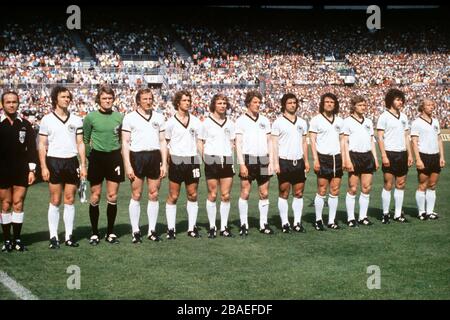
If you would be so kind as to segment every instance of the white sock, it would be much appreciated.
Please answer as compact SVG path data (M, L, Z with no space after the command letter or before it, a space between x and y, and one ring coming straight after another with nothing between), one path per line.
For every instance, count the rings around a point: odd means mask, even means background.
M315 209L316 221L322 220L322 213L324 206L324 201L325 197L321 196L318 194L317 193L314 202Z
M49 204L48 215L48 222L49 226L50 238L56 237L57 240L58 238L58 230L57 232L59 221L59 207Z
M359 199L359 220L361 220L367 218L368 206L369 206L370 194L365 194L361 192Z
M243 199L239 197L238 204L241 225L245 224L247 227L247 228L249 227L248 222L248 201Z
M426 194L426 211L428 215L432 213L434 213L434 209L436 198L436 194L435 190L429 189L427 189Z
M193 231L197 221L198 209L198 203L197 201L193 202L188 200L187 203L188 223L188 231Z
M1 213L2 219L2 224L8 224L12 223L12 213Z
M166 202L166 216L168 229L174 229L175 232L176 214L176 209L177 209L176 205L168 204Z
M230 202L227 202L221 201L220 206L221 225L221 231L224 231L227 225L230 209Z
M24 217L24 213L22 212L16 213L18 212L12 212L11 218L11 222L14 223L23 223Z
M382 191L382 195L381 193L382 198L382 202L383 212L384 215L389 214L389 210L391 198L391 192L386 190L383 187Z
M329 211L329 215L328 224L332 224L335 223L336 214L338 205L338 196L334 196L330 194L329 195L328 201Z
M395 209L395 213L394 218L400 217L401 215L402 208L404 195L404 190L396 189L395 188L394 193Z
M212 202L207 199L206 202L206 206L208 218L210 226L210 229L214 228L216 225L215 221L216 219L216 210L217 212L216 206L216 202Z
M425 204L426 196L425 192L417 190L415 196L418 209L419 215L425 212Z
M303 198L298 198L294 197L292 202L292 206L294 217L294 225L297 225L297 223L301 223L301 219L303 207Z
M259 200L258 204L260 216L260 228L263 229L265 228L265 224L268 224L268 216L269 204L269 200L267 199L263 199L265 200Z
M346 197L346 206L348 218L348 221L355 220L354 212L355 210L355 200L356 196L354 195L352 195L347 192Z
M156 226L159 208L159 202L157 201L149 201L151 200L148 201L147 212L149 222L149 226L148 235L150 235L152 231L156 231Z
M65 228L65 241L69 240L71 235L72 235L74 222L75 216L75 209L74 205L64 204L64 210L63 217Z
M288 200L280 197L278 199L278 207L281 220L281 225L284 226L284 225L289 223L288 220Z
M131 198L130 200L129 207L129 215L133 233L141 231L139 229L140 212L141 208L140 206L140 202L135 200Z

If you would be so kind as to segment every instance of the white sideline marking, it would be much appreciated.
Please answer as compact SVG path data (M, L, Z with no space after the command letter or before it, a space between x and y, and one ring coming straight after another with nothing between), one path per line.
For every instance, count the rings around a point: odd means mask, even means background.
M40 300L36 296L31 293L31 291L30 291L18 283L4 272L0 270L0 283L1 283L17 296L19 299L24 300Z

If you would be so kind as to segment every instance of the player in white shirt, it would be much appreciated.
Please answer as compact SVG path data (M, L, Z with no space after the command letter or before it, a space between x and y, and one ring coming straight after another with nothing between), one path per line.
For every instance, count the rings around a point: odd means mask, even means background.
M297 232L305 232L301 219L303 207L303 194L306 178L306 172L309 172L310 167L308 159L308 147L306 139L307 132L307 125L306 121L296 116L299 105L297 97L291 93L286 93L281 100L281 109L282 115L275 120L272 126L272 141L273 151L274 171L278 177L279 193L278 206L282 227L283 233L290 233L291 228L288 219L288 200L291 187L293 196L292 207L294 215L293 229Z
M380 149L382 160L382 168L384 175L384 186L382 192L382 205L383 209L382 224L388 224L390 219L389 211L391 196L391 191L395 184L394 198L395 202L395 210L394 221L405 223L407 221L402 212L402 207L408 169L413 163L409 134L408 120L405 114L401 112L405 102L405 96L403 92L397 89L390 89L385 96L385 100L386 110L382 113L378 119L377 124L378 144Z
M78 247L78 243L73 238L72 234L75 215L74 201L76 192L81 179L85 179L87 175L86 165L85 146L83 140L83 126L81 118L68 112L68 108L72 100L72 94L67 88L60 86L56 86L51 93L53 112L43 117L41 121L39 133L39 155L43 180L49 182L50 200L48 212L48 219L50 235L50 249L59 249L60 246L58 237L59 209L62 194L64 198L64 212L63 216L65 227L65 246ZM81 168L77 156L79 156L81 163Z
M160 241L160 238L156 231L156 225L159 208L159 204L158 199L161 180L166 175L167 167L167 146L164 133L165 127L164 117L160 114L152 110L153 102L153 94L150 89L139 89L136 95L136 101L138 108L125 116L122 125L122 153L126 175L131 183L132 194L129 205L129 214L133 233L132 240L133 243L142 243L139 226L140 212L140 203L145 177L148 188L148 195L147 214L149 222L148 235L148 239L154 241Z
M187 200L186 208L188 215L188 230L187 235L193 238L198 238L200 237L196 224L198 212L197 192L200 175L200 159L197 152L198 136L201 125L200 120L196 117L189 113L192 99L190 92L186 90L175 92L173 103L176 113L167 122L166 126L165 137L168 143L169 155L169 191L166 203L166 215L168 226L167 239L175 239L176 235L175 223L176 221L177 201L180 193L181 185L184 181L185 185Z
M436 187L439 177L441 169L445 166L445 161L443 143L440 133L440 129L438 119L432 118L432 114L435 109L435 102L429 99L425 99L420 102L418 110L421 114L412 124L411 129L412 146L416 160L416 166L418 174L418 180L419 184L416 193L416 199L418 210L418 216L420 220L424 220L429 219L433 220L438 218L438 214L434 210L436 199Z
M361 193L359 199L359 224L366 225L372 225L367 215L372 184L373 173L377 170L379 166L377 158L374 136L373 124L372 121L364 116L367 110L367 104L365 98L360 96L356 96L351 99L350 111L351 115L344 120L344 135L345 157L344 167L348 172L348 188L346 198L347 220L349 227L357 227L358 225L355 219L354 210L355 212L355 200L358 187L361 180Z
M259 201L258 205L260 216L260 224L259 229L261 233L268 234L273 234L273 230L269 227L268 220L269 201L268 199L269 181L272 174L272 144L270 135L271 131L269 119L259 113L260 105L262 101L262 95L256 91L250 91L246 93L245 102L247 111L236 120L236 151L240 167L241 190L238 204L241 224L240 231L240 235L244 236L248 235L248 201L252 182L256 179L259 190Z
M217 94L213 96L209 109L211 115L204 120L200 130L199 139L199 150L205 164L205 175L208 191L206 206L210 228L208 232L208 238L215 238L217 231L215 220L216 220L216 206L217 190L220 184L221 199L220 210L221 224L220 235L224 237L233 237L227 225L230 208L230 193L234 175L233 152L235 137L235 124L226 117L226 110L230 107L228 98L222 94Z
M333 229L340 229L336 221L335 221L342 175L343 161L341 154L341 150L343 150L343 120L336 115L339 113L339 103L336 96L331 93L327 93L321 96L319 107L319 114L312 118L309 130L310 134L311 146L314 163L314 170L317 176L318 186L314 203L315 205L316 221L314 225L315 229L319 231L323 231L322 214L326 193L329 186L329 196L328 203L329 209L328 228Z

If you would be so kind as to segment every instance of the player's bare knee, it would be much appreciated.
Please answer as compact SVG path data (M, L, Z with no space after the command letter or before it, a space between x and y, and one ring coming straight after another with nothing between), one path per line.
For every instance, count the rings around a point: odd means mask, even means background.
M347 191L349 194L353 196L356 195L357 191L357 187L355 186L350 186Z
M117 194L115 193L111 193L107 194L107 201L111 203L116 203L117 201Z
M168 203L166 204L175 205L177 202L178 198L178 194L172 193L173 194L169 194L166 201Z
M159 195L158 190L149 190L148 195L148 199L151 201L158 201L158 197Z
M280 191L279 193L279 197L283 199L286 199L286 201L289 197L289 191Z
M131 197L132 199L136 201L140 201L141 200L142 192L132 192Z
M429 183L431 182L429 182L426 189L428 189L435 190L436 186L436 183L434 182Z
M333 196L338 196L339 194L339 187L333 187L331 188L330 186L330 194Z
M187 193L187 197L188 201L195 202L197 201L197 196L198 198L197 192L193 192L188 194Z
M371 192L372 186L370 185L363 185L361 189L362 193L367 194L369 194Z
M405 188L406 182L407 181L397 181L396 184L396 189L403 190Z
M266 191L262 191L264 192L259 192L259 198L262 200L268 199L268 192Z
M23 202L21 199L20 201L14 202L12 206L15 213L16 212L22 212L23 210Z
M64 204L73 205L74 203L75 197L73 196L65 196L64 199Z
M240 196L240 198L244 200L248 200L249 198L249 192L245 191L241 191Z
M300 191L295 191L293 194L294 197L297 198L302 198L303 196L303 191L299 190Z
M10 200L3 200L2 203L2 208L3 212L7 212L11 209L12 203Z
M207 199L211 202L215 202L217 198L217 194L215 193L208 193Z
M230 193L223 193L221 196L221 201L224 202L229 202L230 200Z

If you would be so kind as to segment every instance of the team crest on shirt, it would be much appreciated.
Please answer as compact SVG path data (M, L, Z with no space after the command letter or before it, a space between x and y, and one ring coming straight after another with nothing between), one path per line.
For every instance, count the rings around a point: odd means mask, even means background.
M370 126L371 125L367 124L366 123L365 128L367 131L370 131Z
M69 132L71 133L75 133L76 129L76 127L74 125L70 124L69 123L68 128Z
M119 134L121 125L119 125L115 127L114 130L114 134L117 135Z
M297 131L300 133L302 133L303 129L301 126L297 126Z
M194 128L190 128L189 131L189 132L193 138L195 136L195 132L196 133Z
M159 123L155 121L153 123L152 121L152 126L154 129L158 129L159 127Z
M265 130L266 129L266 125L264 123L260 123L259 126L259 127L261 130Z
M436 125L433 126L435 132L437 133L438 131L438 126Z
M406 121L405 120L401 120L402 125L405 129L406 125Z
M230 129L229 128L225 128L224 131L225 135L230 136Z
M335 129L337 133L338 132L339 133L341 129L339 125L335 125Z
M25 141L26 135L26 131L21 130L20 132L19 130L19 142L23 144Z

